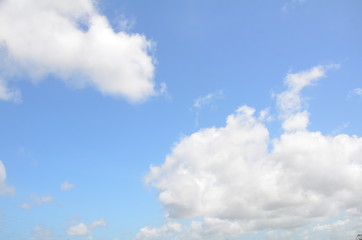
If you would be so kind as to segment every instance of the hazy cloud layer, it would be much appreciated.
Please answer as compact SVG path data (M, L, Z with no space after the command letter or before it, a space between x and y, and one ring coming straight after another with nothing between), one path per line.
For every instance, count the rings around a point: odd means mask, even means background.
M20 93L16 90L9 89L5 80L9 81L12 76L20 73L30 75L34 81L38 80L49 74L54 74L69 84L77 87L90 86L106 95L121 96L133 102L143 100L155 94L153 79L154 69L153 59L148 53L153 44L141 34L131 34L124 32L115 32L110 25L107 18L98 12L93 0L65 0L61 1L53 0L36 0L32 1L20 0L2 0L0 4L0 34L1 72L8 77L0 82L0 100L17 101L20 97Z
M307 130L309 119L300 94L303 88L312 84L320 78L325 76L328 66L317 66L306 71L287 75L285 79L287 90L277 96L277 103L284 132L277 138L271 140L267 126L258 118L255 110L247 106L240 107L234 114L228 116L225 127L203 129L180 140L174 147L162 166L152 167L145 181L159 190L159 199L166 210L173 227L178 222L171 219L189 219L189 224L171 228L169 222L159 228L145 227L138 234L138 239L160 239L160 235L164 232L164 237L170 236L170 232L182 239L223 239L222 236L237 236L243 233L264 229L294 229L335 218L344 213L351 222L362 214L362 205L360 200L362 196L362 138L343 134L335 136L327 136L318 131L312 132Z
M2 161L0 161L0 196L15 194L15 188L6 184L6 180L7 176L5 167Z

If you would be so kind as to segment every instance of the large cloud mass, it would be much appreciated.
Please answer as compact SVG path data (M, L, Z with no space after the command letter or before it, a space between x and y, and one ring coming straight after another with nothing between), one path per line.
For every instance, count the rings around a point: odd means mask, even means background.
M25 0L2 0L0 4L0 48L1 58L5 58L1 63L3 75L10 76L21 71L31 75L33 79L38 79L48 74L55 74L62 79L75 86L84 86L89 85L106 95L121 96L131 101L139 101L155 94L154 85L152 81L154 71L153 58L147 54L152 44L141 34L128 34L124 32L115 32L110 25L106 17L102 16L96 9L92 0L35 0L31 1ZM17 101L20 95L8 88L4 81L0 81L0 99Z
M302 99L299 93L302 89L325 75L326 66L318 66L304 72L286 75L287 90L278 95L277 102L284 132L280 137L271 140L267 126L256 117L255 110L247 106L240 107L234 114L228 116L225 127L203 129L181 140L174 147L162 166L152 168L145 180L159 190L159 199L166 209L170 219L199 219L191 222L189 226L184 226L184 231L174 231L175 234L194 232L210 239L210 234L236 235L262 229L291 229L334 218L343 214L352 217L362 215L362 138L343 134L335 136L327 136L319 132L312 132L307 130L309 120L307 111L303 109ZM152 239L152 233L157 236L166 225L159 229L148 227L142 229L138 235L138 239ZM180 239L192 239L192 235L186 235Z

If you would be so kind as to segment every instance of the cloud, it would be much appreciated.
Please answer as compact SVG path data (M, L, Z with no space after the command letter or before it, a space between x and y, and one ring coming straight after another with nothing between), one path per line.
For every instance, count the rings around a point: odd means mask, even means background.
M305 104L303 104L303 100L301 96L301 91L306 87L314 84L318 80L326 76L326 70L333 68L338 68L340 65L328 65L326 66L317 66L312 68L308 70L297 73L289 73L285 78L284 82L287 87L287 90L277 95L277 107L280 114L280 118L284 121L282 126L284 130L289 131L306 129L309 123L309 115L307 111L301 111L301 110Z
M102 219L95 221L90 224L89 227L91 229L93 229L100 226L105 226L107 225L105 221Z
M87 225L83 223L79 223L79 224L72 226L68 228L67 233L70 236L85 236L90 234L90 231Z
M6 178L7 176L5 167L2 161L0 161L0 196L9 195L11 195L15 194L15 187L9 186L6 183Z
M306 2L306 0L290 0L286 1L282 7L281 11L282 10L285 14L286 13L292 8L294 8L299 4L304 4L302 3Z
M356 88L354 89L353 89L352 93L353 91L353 94L357 95L362 96L362 88Z
M9 101L11 101L17 103L21 102L21 95L19 91L17 90L9 89L7 86L5 81L0 78L0 100Z
M19 205L19 207L26 210L30 210L32 207L32 205L28 203L23 203Z
M63 191L67 191L75 187L75 185L66 181L64 182L60 185L60 189Z
M203 129L181 139L174 147L161 166L152 166L149 173L145 178L146 182L159 190L158 198L167 212L168 221L178 221L174 219L183 219L188 222L181 227L182 231L172 233L180 239L220 239L224 236L234 237L259 230L276 229L292 230L307 226L313 223L323 223L344 214L352 221L362 214L362 205L360 200L362 195L362 137L341 134L334 136L329 136L317 131L308 131L309 113L305 109L300 91L325 76L329 66L318 66L299 73L289 74L285 77L286 90L277 96L277 106L284 131L278 138L270 139L269 130L257 116L255 109L244 105L234 113L228 116L224 127ZM139 234L139 239L152 239L152 233L158 234L164 232L171 233L162 225L160 228L143 228Z
M43 205L51 202L55 199L53 197L49 195L45 196L43 196L33 195L32 198L37 205Z
M198 109L202 108L204 106L212 103L212 101L223 96L223 93L220 89L219 91L207 94L207 95L199 97L194 101L193 108Z
M30 240L51 240L55 239L54 235L51 229L45 227L41 225L38 225L34 227L33 232L33 236L27 239Z
M71 226L67 229L67 235L72 236L85 236L89 239L92 239L92 230L100 226L105 226L107 225L105 221L101 219L88 224L80 223L79 223L75 225Z
M149 52L153 47L153 43L140 34L132 34L124 32L115 32L110 25L107 18L99 13L95 6L95 1L89 0L80 0L76 1L66 0L61 1L53 0L36 0L32 1L16 0L3 0L0 4L0 46L2 75L8 77L0 83L0 98L4 100L15 100L20 98L19 90L11 90L6 87L6 83L11 80L13 75L25 74L31 77L35 82L49 75L55 75L70 85L78 87L90 86L105 95L125 98L132 102L138 102L156 94L153 81L154 69L154 61Z

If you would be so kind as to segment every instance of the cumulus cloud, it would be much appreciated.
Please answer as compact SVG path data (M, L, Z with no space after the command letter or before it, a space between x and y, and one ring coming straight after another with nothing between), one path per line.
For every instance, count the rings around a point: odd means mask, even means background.
M28 74L35 82L49 74L55 75L68 84L79 87L90 86L104 94L119 97L123 97L132 102L141 101L156 94L153 81L154 69L153 59L149 52L154 44L141 34L132 34L124 32L116 32L110 25L107 18L99 13L93 0L65 0L61 1L53 0L36 0L32 1L20 0L2 0L0 4L0 46L1 58L6 59L1 62L2 74L8 76L7 81L0 81L0 100L13 100L20 99L20 94L18 90L10 90L5 86L14 74Z
M100 219L89 224L79 223L75 225L71 226L67 229L67 235L72 236L83 236L89 238L87 239L92 239L92 230L100 226L105 226L107 225L105 221L102 219Z
M7 176L5 167L2 161L0 161L0 196L9 195L15 194L15 188L6 184L6 178Z
M64 182L60 185L60 189L63 191L67 191L75 187L75 185L69 182L66 181Z
M144 180L159 190L159 199L167 212L168 219L188 219L189 223L180 227L181 231L173 231L174 236L178 236L182 239L220 239L226 236L237 236L246 232L269 229L296 229L312 223L324 222L344 214L353 219L362 214L362 205L360 200L362 196L362 138L343 134L329 136L317 131L308 131L309 114L304 106L300 92L305 87L324 77L329 66L318 66L302 72L287 75L285 79L287 90L277 95L277 106L284 131L279 137L271 139L266 125L259 119L255 109L244 105L234 113L228 116L224 127L203 129L181 139L174 147L161 166L153 166ZM159 239L151 237L165 232L170 235L170 228L163 226L159 228L146 227L139 232L139 239Z

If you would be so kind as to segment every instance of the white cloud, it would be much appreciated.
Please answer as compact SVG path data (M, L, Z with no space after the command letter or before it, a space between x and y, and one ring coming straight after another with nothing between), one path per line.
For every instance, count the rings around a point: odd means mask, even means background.
M43 196L33 195L32 198L37 205L41 205L49 203L53 201L54 199L53 197L49 195L45 196Z
M70 85L79 87L90 86L104 94L119 97L123 97L132 102L141 101L156 94L153 81L154 68L153 59L148 53L153 44L141 34L131 34L124 32L115 32L110 25L106 17L98 12L92 0L65 0L61 1L53 0L36 0L32 1L20 0L3 0L0 4L0 43L3 50L1 57L7 60L1 66L8 76L14 74L29 74L35 82L49 74L54 74ZM18 99L20 95L17 90L8 90L4 80L0 85L0 98L4 100Z
M85 236L89 238L87 239L92 239L92 230L100 226L105 226L107 225L105 221L101 219L88 224L80 223L79 223L75 225L71 226L67 229L67 235L72 236Z
M284 130L289 131L306 129L309 123L308 112L302 110L304 105L303 100L301 96L301 92L304 88L313 84L321 78L326 76L326 70L333 68L338 68L338 65L331 65L323 66L319 65L308 70L297 73L289 73L285 78L285 83L287 87L287 90L277 95L277 106L280 113L281 120L284 120L283 127Z
M75 187L75 185L69 182L66 181L64 182L60 185L60 189L63 191L67 191Z
M21 95L19 91L17 90L9 89L7 86L5 81L0 78L0 100L16 102L16 103L21 102Z
M295 8L298 4L301 4L307 1L305 0L289 0L287 1L286 1L282 7L282 11L285 13L287 13L291 8Z
M362 96L362 88L355 88L355 90L354 88L352 92L357 95Z
M212 103L212 101L223 96L223 93L220 89L219 91L207 94L207 95L199 97L194 101L193 108L198 109L202 108L204 106Z
M34 227L33 232L33 236L27 239L30 240L54 240L55 238L53 233L52 230L41 225L38 225Z
M105 226L107 225L105 221L102 219L95 221L90 224L89 227L91 229L93 229L100 226Z
M85 236L90 234L90 231L87 225L83 223L79 223L79 224L72 226L68 228L67 233L70 236Z
M161 166L153 166L144 180L159 190L159 199L166 210L169 219L188 219L192 221L182 226L180 232L172 231L180 239L225 239L220 235L233 237L248 232L265 229L298 229L312 223L323 223L344 214L351 220L362 214L362 205L360 200L362 196L362 137L343 134L335 136L327 136L318 131L314 132L307 130L310 115L303 107L300 91L325 75L327 67L317 66L307 71L287 75L286 80L287 90L277 96L277 104L285 133L274 139L269 138L269 131L252 108L244 106L228 117L224 127L203 129L181 139L174 147ZM170 235L170 229L162 225L159 229L149 227L142 229L138 235L139 239L151 239L167 231L165 238Z
M23 203L19 205L20 208L28 210L32 208L32 205L28 203Z
M15 194L15 187L9 186L6 183L6 178L7 176L5 167L2 161L0 161L0 196L9 195Z
M182 230L182 225L176 222L168 222L159 228L147 227L142 228L138 234L137 233L136 239L144 240L145 239L158 239L169 236L172 236L175 232L180 233Z

